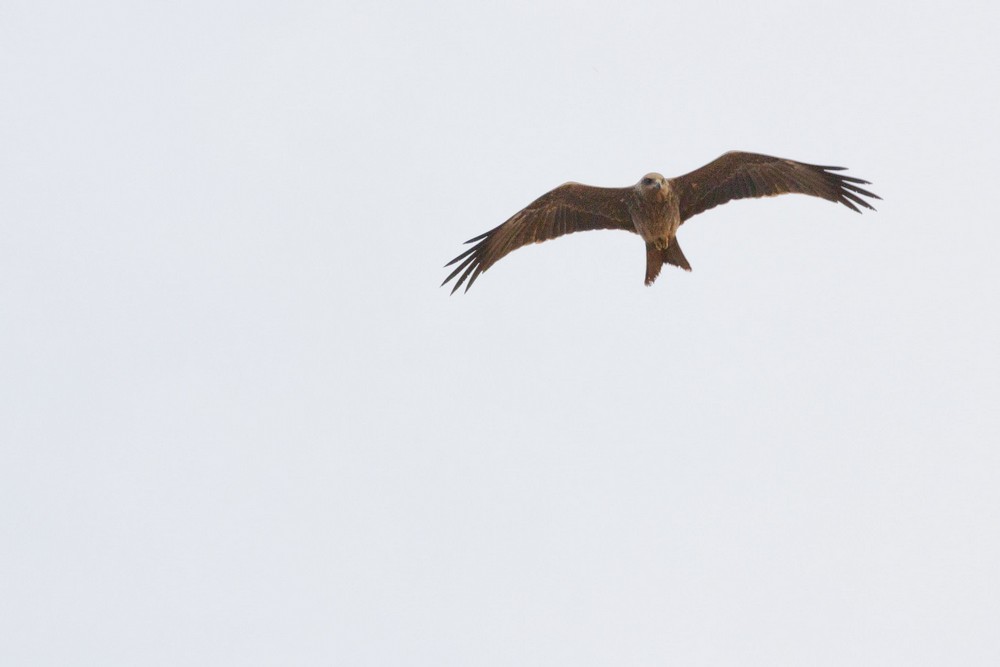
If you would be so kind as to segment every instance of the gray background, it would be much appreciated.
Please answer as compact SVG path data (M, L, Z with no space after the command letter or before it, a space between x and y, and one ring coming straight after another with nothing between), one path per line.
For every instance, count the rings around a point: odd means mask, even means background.
M0 658L3 665L1000 665L1000 374L996 197L1000 51L996 3L557 3L187 2L6 2L0 9ZM582 234L512 253L460 297L437 287L460 246L566 179L611 187L633 183L646 171L683 174L733 148L849 168L886 199L863 217L822 200L793 196L727 205L691 220L680 237L694 273L666 267L655 287L645 289L642 241L617 231Z

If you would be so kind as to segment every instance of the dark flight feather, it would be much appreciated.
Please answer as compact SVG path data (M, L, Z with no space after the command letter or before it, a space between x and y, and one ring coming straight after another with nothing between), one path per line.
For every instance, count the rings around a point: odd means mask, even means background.
M820 197L846 206L859 213L858 206L875 210L863 197L881 198L858 185L869 185L868 181L835 173L845 168L814 165L753 153L732 151L688 174L670 180L679 196L680 210L682 222L698 214L735 199L774 196L787 193L798 193Z
M458 265L444 281L442 286L458 276L452 290L452 294L465 282L467 291L482 272L511 251L528 244L541 242L574 232L601 229L618 229L635 232L626 201L631 188L602 188L573 183L566 183L540 197L499 226L466 242L474 245L449 262L446 266Z

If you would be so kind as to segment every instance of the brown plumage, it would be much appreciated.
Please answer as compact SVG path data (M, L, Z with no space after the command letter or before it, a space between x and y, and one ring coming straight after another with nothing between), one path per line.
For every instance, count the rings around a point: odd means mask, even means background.
M479 275L508 253L524 245L546 241L573 232L598 229L618 229L639 234L646 243L646 286L654 282L663 264L668 263L690 271L690 266L676 239L677 228L689 218L731 200L799 193L820 197L846 206L860 213L858 206L875 210L863 197L881 198L861 188L867 181L835 173L845 168L813 165L752 153L733 151L684 176L668 179L654 173L648 174L633 187L603 188L568 182L540 197L499 226L466 242L474 245L446 265L459 264L441 285L457 277L452 293L465 283L467 292Z

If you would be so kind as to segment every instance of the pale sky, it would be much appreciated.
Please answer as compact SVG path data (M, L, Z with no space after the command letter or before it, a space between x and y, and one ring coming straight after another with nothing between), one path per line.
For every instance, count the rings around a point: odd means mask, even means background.
M1000 5L989 3L514 2L492 7L469 2L7 2L0 9L0 648L1 665L455 665L916 666L1000 664L1000 280L995 157L1000 147ZM539 195L565 181L625 186L650 171L679 176L734 148L848 168L885 199L863 215L804 195L732 203L691 219L679 234L693 273L666 267L654 287L643 287L644 245L635 235L593 231L518 250L484 273L466 295L438 287L462 242L495 226Z

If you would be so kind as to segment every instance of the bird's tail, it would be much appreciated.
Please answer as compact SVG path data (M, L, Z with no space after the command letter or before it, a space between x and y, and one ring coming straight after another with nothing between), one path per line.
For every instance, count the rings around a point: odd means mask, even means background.
M651 243L646 244L647 265L646 270L645 284L650 285L655 281L660 272L661 268L664 263L669 263L679 267L687 271L691 271L691 267L683 253L675 236L670 242L667 248L661 250Z

